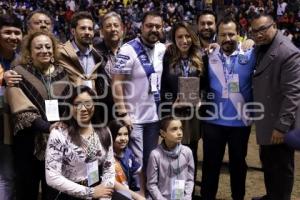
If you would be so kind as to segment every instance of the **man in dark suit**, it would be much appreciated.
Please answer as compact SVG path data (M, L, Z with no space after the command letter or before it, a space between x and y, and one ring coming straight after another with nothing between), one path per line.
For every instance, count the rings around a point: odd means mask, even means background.
M256 127L257 141L260 146L260 157L264 172L265 184L267 195L260 199L283 200L290 200L294 179L294 150L283 143L284 139L284 134L293 128L295 124L296 111L300 101L300 52L289 40L278 31L275 23L272 17L268 15L258 15L253 20L251 24L253 38L257 46L257 63L255 72L253 76L253 83L254 101L261 103L264 107L264 115L261 119L256 121Z

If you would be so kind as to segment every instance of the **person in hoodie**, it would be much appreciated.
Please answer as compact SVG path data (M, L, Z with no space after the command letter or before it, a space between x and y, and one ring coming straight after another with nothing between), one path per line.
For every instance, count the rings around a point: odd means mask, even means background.
M175 199L188 200L192 199L192 195L194 184L194 161L192 152L190 148L181 144L181 141L183 136L182 125L181 121L172 116L168 116L162 119L160 129L160 133L163 139L160 145L150 153L147 169L147 189L149 193L147 199L160 200L171 200Z

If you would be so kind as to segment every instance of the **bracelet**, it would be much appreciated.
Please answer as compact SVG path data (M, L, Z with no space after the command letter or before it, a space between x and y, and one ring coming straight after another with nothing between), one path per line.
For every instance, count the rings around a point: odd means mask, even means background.
M119 117L124 117L128 114L126 112L124 113L116 113L116 116Z

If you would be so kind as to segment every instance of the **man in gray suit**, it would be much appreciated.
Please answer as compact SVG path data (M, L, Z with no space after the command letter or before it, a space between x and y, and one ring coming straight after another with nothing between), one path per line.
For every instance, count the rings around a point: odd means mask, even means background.
M256 69L253 76L253 83L254 101L263 104L264 108L264 118L256 121L256 125L257 141L260 146L260 157L264 172L265 185L267 193L267 195L260 199L281 200L290 200L294 179L294 150L283 143L285 134L294 127L296 111L300 101L300 52L289 40L278 31L275 23L272 17L268 15L258 15L253 20L251 24L253 38L257 46L257 62Z

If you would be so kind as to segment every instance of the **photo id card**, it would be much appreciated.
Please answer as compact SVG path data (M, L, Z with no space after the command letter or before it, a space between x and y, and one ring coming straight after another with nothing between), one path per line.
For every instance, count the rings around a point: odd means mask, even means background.
M230 93L238 93L240 92L239 85L239 75L237 74L233 74L230 80L229 81L229 87L228 85Z
M93 89L93 84L92 80L84 80L83 83L84 85L89 87L89 88Z
M59 116L59 113L58 100L45 100L45 106L46 114L48 121L58 121L60 120Z
M153 92L157 92L158 90L158 80L159 82L158 77L159 77L157 73L152 73L150 76L150 91Z
M95 160L95 161L87 163L87 170L88 182L88 186L90 186L98 182L99 182L99 177L98 164L98 160Z
M171 190L171 200L182 200L184 196L185 184L185 180L179 180L175 179L172 181Z

